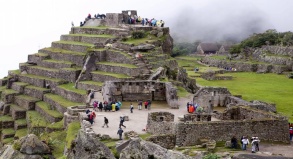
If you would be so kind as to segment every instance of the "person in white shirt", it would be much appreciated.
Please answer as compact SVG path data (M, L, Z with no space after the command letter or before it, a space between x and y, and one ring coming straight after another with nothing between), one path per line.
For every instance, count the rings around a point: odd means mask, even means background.
M244 138L242 140L242 149L245 150L246 150L247 145L249 144L249 141L247 137L245 135Z

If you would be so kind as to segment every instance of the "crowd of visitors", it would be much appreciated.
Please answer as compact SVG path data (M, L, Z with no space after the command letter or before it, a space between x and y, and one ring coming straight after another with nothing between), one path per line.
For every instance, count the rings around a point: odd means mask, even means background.
M202 106L201 108L196 102L195 104L192 102L187 102L186 107L187 105L187 112L190 113L196 113L194 112L201 113L203 110Z
M88 17L87 15L85 19L82 23L82 20L80 23L80 27L84 26L87 21L91 19L101 19L105 19L106 17L106 15L104 14L99 14L99 13L94 15L94 18L92 18L91 14L89 12ZM73 25L73 22L72 23Z
M147 25L150 26L164 27L165 23L163 20L158 20L154 18L151 19L147 18L142 18L139 16L135 15L133 16L129 16L128 19L124 19L123 17L122 22L122 23L127 24L125 23L130 24L141 24L143 26Z

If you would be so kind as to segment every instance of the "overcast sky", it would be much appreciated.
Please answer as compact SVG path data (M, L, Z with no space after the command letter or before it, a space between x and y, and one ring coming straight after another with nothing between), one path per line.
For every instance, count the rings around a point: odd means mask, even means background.
M76 26L83 20L88 13L94 14L99 13L119 13L123 10L137 10L139 16L143 17L154 18L165 21L166 26L170 27L171 33L177 41L192 41L196 40L211 41L219 41L223 39L235 38L238 39L244 38L253 33L262 31L273 28L279 31L293 31L292 11L293 1L289 0L180 0L81 0L0 0L0 16L1 20L0 31L0 49L1 53L0 62L0 78L7 75L8 70L18 69L19 63L27 61L27 55L35 53L40 49L46 47L50 47L52 41L58 41L61 34L69 34L72 20Z

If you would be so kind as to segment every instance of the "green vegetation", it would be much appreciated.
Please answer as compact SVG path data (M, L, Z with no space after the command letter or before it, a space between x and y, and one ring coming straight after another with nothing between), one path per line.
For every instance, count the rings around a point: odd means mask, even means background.
M27 111L27 118L29 119L30 127L41 127L45 128L48 124L48 123L43 116L42 116L36 111Z
M14 82L13 84L20 86L26 86L30 84L23 82L22 82Z
M146 133L144 134L139 134L139 137L144 140L152 135L150 133Z
M57 63L70 64L68 65L74 64L72 62L59 60L47 59L48 60L43 60L44 62Z
M115 36L108 34L98 34L100 35L94 34L69 34L66 36L77 36L90 37L105 38L115 38Z
M18 94L18 92L14 90L10 89L4 89L2 93L6 95L13 94Z
M58 95L52 94L48 93L50 94L47 94L43 95L47 98L48 98L54 101L63 107L67 108L68 107L73 106L84 105L81 103L73 102L66 99Z
M56 41L52 43L68 44L73 45L79 45L84 46L91 47L95 46L93 44L80 42L72 41Z
M68 50L63 50L63 49L48 47L50 48L44 48L41 50L51 51L52 52L59 53L68 54L81 56L85 56L86 54L87 53L79 52L75 52Z
M58 122L52 123L46 127L53 129L60 129L58 130L63 129L64 118Z
M182 86L177 86L177 93L178 97L186 97L189 93L184 89L186 88L180 87Z
M2 143L5 144L12 143L14 140L14 138L12 137L10 138L3 139Z
M104 75L111 76L117 78L131 78L131 77L125 74L120 74L108 72L98 71L94 71L90 73Z
M22 128L24 129L20 129L16 130L15 135L15 137L20 138L25 136L29 133L26 132L28 132L27 128Z
M50 56L48 54L44 53L35 53L34 55L41 57L45 57Z
M174 45L171 55L173 57L184 55L190 54L196 52L197 46L199 43L200 42L190 43L185 42L183 43L174 43Z
M69 91L77 93L77 94L86 95L86 91L84 90L76 89L74 86L76 85L73 83L69 83L67 84L59 85L58 87L66 90Z
M131 33L131 37L134 39L140 39L146 37L146 33L143 31L134 31Z
M38 66L29 66L29 67L43 70L51 72L57 72L60 70L56 69L50 68Z
M126 39L126 41L122 41L122 43L129 44L137 45L149 42L153 42L161 39L159 39L159 38L153 35L146 33L146 36L143 38L138 39L130 38Z
M12 117L11 116L3 115L5 116L0 116L0 122L5 121L14 121Z
M77 122L73 122L69 124L67 130L66 143L67 143L66 145L69 150L71 147L71 145L72 141L76 138L76 134L77 135L80 128L80 124L77 120Z
M139 68L135 65L131 64L118 63L112 62L98 62L97 64L107 65L112 66L116 66L130 68Z
M9 72L13 74L20 74L21 73L20 70L10 70L7 72Z
M18 125L26 125L27 123L26 119L17 119L19 120L15 120L15 123Z
M36 102L41 100L27 95L19 95L17 96L16 97L24 99L31 102Z
M216 154L211 153L209 154L204 156L203 159L220 159L221 157Z
M37 86L29 85L31 86L26 86L26 88L37 90L45 92L43 91L48 91L50 90L45 88L39 87L35 87Z
M24 111L25 111L25 108L12 104L10 106L10 110Z
M66 81L62 79L52 78L47 77L43 76L34 75L30 74L24 74L19 76L23 76L36 79L46 80L54 82L65 83Z
M261 46L269 44L270 45L275 45L292 46L293 44L293 33L289 31L290 32L277 32L276 30L272 29L268 30L263 33L255 34L252 35L248 38L244 40L240 43L231 47L229 51L232 53L239 53L248 47L251 48L251 47L254 48L261 47Z
M14 129L10 128L11 129L2 129L2 134L9 135L15 134L15 133Z
M103 86L103 82L87 81L80 81L79 83L91 85Z
M293 81L288 79L285 75L267 74L259 74L248 72L250 73L235 73L225 74L233 76L233 80L207 81L201 78L197 78L197 83L204 86L208 86L227 87L232 94L237 95L242 95L243 99L248 101L255 100L259 100L264 101L270 103L275 103L277 108L278 112L289 117L290 122L293 122L293 111L292 106L293 100L292 96L293 88Z
M55 117L56 118L62 118L63 116L64 115L59 112L55 110L51 110L51 109L50 105L45 102L41 101L39 102L37 102L36 105L37 106L43 110L44 111L51 116Z
M114 50L110 49L111 52L121 54L130 59L131 57L132 59L132 56L125 52Z
M54 157L57 158L63 157L63 152L65 144L66 132L67 131L53 131L55 132L47 133L45 132L40 135L40 139L46 142L50 148L50 149L54 150L52 152Z

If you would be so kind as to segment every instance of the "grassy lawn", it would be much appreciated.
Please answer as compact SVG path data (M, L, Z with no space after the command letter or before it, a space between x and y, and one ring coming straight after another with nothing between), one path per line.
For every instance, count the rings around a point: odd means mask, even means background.
M62 106L63 107L67 107L74 106L83 105L83 103L79 103L70 101L58 95L52 94L48 94L50 93L44 95L45 97L50 99L56 102Z
M48 91L50 90L45 88L39 87L38 87L30 85L30 86L25 87L28 88L41 91Z
M293 122L293 104L292 106L293 100L292 96L293 90L293 80L288 79L285 75L269 74L259 74L247 72L245 73L236 73L224 74L233 76L233 80L208 81L201 78L196 79L199 84L203 86L212 86L225 87L229 89L232 94L237 95L242 95L243 99L248 101L255 100L259 100L264 101L270 103L275 103L277 107L278 112L289 117L290 122Z
M0 116L0 121L13 121L13 118L10 116L4 115L6 116Z
M16 122L14 123L17 123L17 125L26 125L27 123L26 119L19 119L14 121Z
M68 44L73 45L80 45L85 46L92 47L95 45L88 43L79 42L73 41L56 41L52 43Z
M22 128L24 129L20 129L16 130L15 134L15 138L16 137L20 138L26 136L28 132L27 128Z
M87 81L82 81L78 83L84 84L95 85L99 86L103 86L103 82Z
M66 143L67 148L71 148L71 145L72 141L76 138L76 134L77 135L80 128L80 124L77 120L77 122L73 122L68 125L67 132L66 141L67 145Z
M63 152L65 144L66 132L67 131L53 131L55 132L48 133L44 132L40 137L40 139L48 143L49 143L50 146L52 146L53 150L52 152L54 157L56 158L60 158L64 155Z
M31 125L31 127L45 127L49 124L48 123L43 116L42 116L36 111L27 111L27 118L28 118Z
M135 65L131 64L118 63L110 62L98 62L97 64L107 65L112 66L116 66L130 68L139 68Z
M49 47L48 48L44 48L41 50L45 50L57 53L69 54L74 55L85 56L86 54L87 53L79 52L74 52L69 50L65 50L57 48L53 48Z
M177 93L178 97L185 97L189 94L185 89L185 88L178 86L177 87Z
M203 57L201 56L177 56L176 59L186 60L193 61L197 61L201 59Z
M98 71L92 71L94 72L90 72L94 74L99 74L103 75L112 76L116 78L131 78L131 77L125 74L120 74L108 72Z
M98 35L92 34L68 34L68 36L79 36L90 37L105 38L114 38L115 36L108 34L102 34Z
M42 101L38 102L37 101L36 106L40 107L43 111L44 111L51 116L58 118L64 117L62 116L64 115L59 112L55 110L51 110L50 107L50 105Z
M31 78L39 79L43 80L47 80L55 82L64 82L66 81L62 79L52 78L41 76L34 75L30 74L24 74L19 76L23 76Z
M26 100L32 102L36 102L41 100L27 95L18 95L20 96L16 96L18 97Z
M86 95L86 91L84 90L74 88L75 83L74 85L74 83L69 83L67 84L59 85L58 87L62 88L63 89L68 91L78 93L76 94Z

